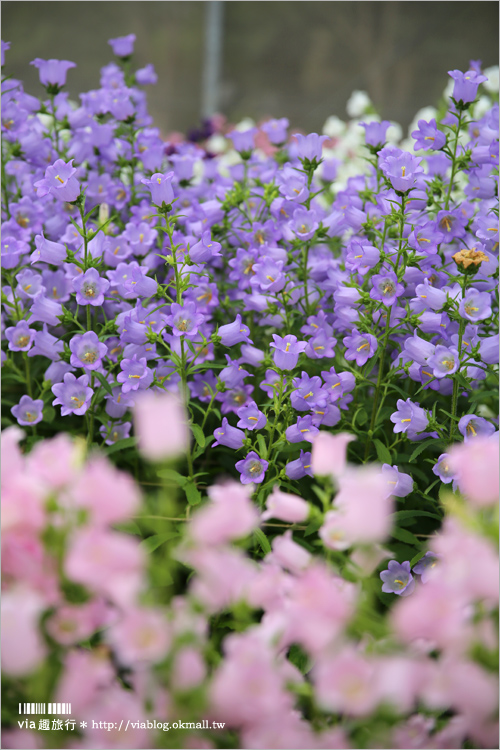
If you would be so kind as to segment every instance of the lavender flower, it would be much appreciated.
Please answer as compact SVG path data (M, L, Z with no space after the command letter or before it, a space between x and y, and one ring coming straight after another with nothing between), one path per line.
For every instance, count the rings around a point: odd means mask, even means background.
M103 438L106 445L112 445L120 440L122 440L129 437L132 424L131 422L114 422L109 421L106 425L102 425L99 430L100 433Z
M473 288L466 291L465 297L460 301L459 310L461 316L473 322L477 322L488 318L492 315L491 300L491 295L487 292L480 292Z
M358 123L365 128L365 138L366 144L375 148L382 147L386 140L386 133L391 124L390 121L384 121L379 122L375 121L367 123L365 122Z
M411 594L415 587L415 582L411 573L410 562L406 561L401 564L394 560L391 560L388 565L388 570L380 572L380 578L383 580L382 591L386 593L393 593L399 596L407 596Z
M396 497L406 497L413 489L413 480L411 476L405 473L399 471L398 467L387 464L382 464L382 475L387 484L387 497L391 496Z
M289 125L289 122L287 118L283 118L279 119L272 119L262 124L260 128L267 136L269 140L272 144L279 145L284 144L287 139L287 129Z
M321 160L322 154L322 150L324 141L328 140L328 136L324 135L320 135L313 133L306 135L295 133L293 137L297 140L297 157L301 160L305 160L312 162Z
M38 196L42 197L49 193L62 202L68 202L75 201L80 193L80 187L78 181L75 176L77 170L72 166L73 158L67 163L60 159L58 159L46 169L44 179L34 183Z
M242 484L261 483L264 479L269 463L261 458L253 451L248 454L246 458L236 463L235 468L241 473L240 480Z
M66 416L70 414L82 415L88 410L94 391L88 385L89 381L89 377L86 373L77 379L72 373L69 372L64 375L63 383L57 383L52 386L52 391L57 398L51 403L54 405L61 405L61 415Z
M274 343L270 343L270 347L275 349L273 359L276 366L282 370L292 370L296 367L300 353L304 352L307 345L305 341L298 341L296 335L288 334L283 338L276 334L273 334Z
M382 273L373 275L371 281L373 287L370 292L370 298L381 301L386 305L390 306L394 304L399 296L403 295L404 289L403 285L398 282L396 275L393 271L386 271Z
M76 67L76 63L70 61L53 59L45 60L36 57L30 64L37 68L39 71L40 82L45 86L52 86L61 87L65 85L67 72L70 69Z
M446 143L446 137L444 133L438 130L435 119L433 119L428 122L422 119L423 120L418 120L418 129L410 133L415 140L414 150L440 150Z
M473 102L477 95L478 85L487 81L487 77L473 70L470 70L464 73L458 70L447 71L449 76L454 80L453 97L457 102L468 103Z
M136 36L135 34L130 34L128 35L108 40L108 43L112 48L114 54L121 58L125 58L130 56L133 53Z
M444 484L449 484L455 479L455 475L452 473L449 462L449 455L445 453L439 456L438 460L432 469L433 473L441 479Z
M95 332L91 331L81 335L74 336L71 340L69 344L71 352L70 364L74 367L82 367L87 370L96 370L102 365L102 358L106 355L108 347L103 343L99 342L98 336Z
M287 440L292 443L295 443L303 441L312 442L314 437L319 431L317 427L313 423L313 417L310 415L302 417L298 417L297 422L286 429L285 435Z
M417 404L413 403L409 398L405 402L400 398L397 402L397 412L391 414L390 419L394 424L394 433L408 433L408 437L413 436L422 431L428 426L428 416L426 411Z
M358 366L364 365L374 354L378 346L376 337L371 334L361 334L357 329L353 329L351 335L344 338L343 343L346 347L345 360L355 360Z
M125 395L131 391L141 390L146 388L153 382L153 373L147 366L147 362L146 358L138 358L136 354L131 358L123 359L120 364L122 370L117 377L117 381L122 384L122 391Z
M174 199L174 194L172 186L172 180L175 172L171 171L165 174L158 173L153 174L149 180L144 178L140 181L147 186L151 193L151 200L156 206L160 206L164 203L167 205L171 204Z
M177 303L171 304L171 314L166 319L167 324L172 326L172 331L174 336L185 336L192 337L197 334L199 328L205 319L203 314L197 312L196 304L193 302L188 302L183 306Z
M445 376L454 374L458 369L460 365L460 357L457 349L453 348L448 348L441 345L437 345L434 354L429 357L427 361L427 366L432 369L434 377L438 378L444 378Z
M460 432L464 437L465 442L476 439L478 437L487 437L493 435L495 432L495 426L489 422L484 418L469 414L461 418L458 424L458 428Z
M30 260L31 264L40 261L55 265L59 265L66 259L67 253L66 248L60 243L54 242L47 240L42 232L41 234L35 236L35 244L37 249L30 255Z
M219 445L223 445L236 450L242 447L245 439L245 435L243 431L230 425L226 417L222 418L222 426L216 429L213 434L216 440L212 445L212 447Z
M311 452L306 452L301 449L299 458L295 460L291 461L286 464L285 471L286 474L289 479L296 480L300 479L305 476L313 476L311 465Z
M252 152L255 145L255 135L258 133L257 128L250 128L244 131L234 130L228 134L228 138L230 138L236 151L245 154Z
M221 255L221 244L212 239L211 232L208 230L202 233L201 239L190 248L189 253L190 259L195 263L203 263Z
M95 307L99 307L103 305L104 301L104 296L110 286L110 282L105 279L101 278L98 272L95 268L91 268L83 274L78 276L73 279L73 287L76 292L76 302L80 305L91 305Z
M254 401L251 401L236 411L237 415L240 418L237 427L253 430L264 428L267 423L267 418L258 408Z
M33 343L36 331L30 328L25 320L20 320L15 326L6 328L5 335L9 343L8 348L13 351L29 351Z
M417 175L423 171L420 165L421 159L406 152L395 149L390 154L386 156L383 149L379 154L379 160L381 168L384 174L389 180L393 188L401 193L405 193L415 185Z
M413 568L413 572L421 576L421 582L426 584L432 575L432 572L438 562L439 557L433 553L428 550L425 554L417 563Z
M328 401L328 393L322 386L321 378L317 376L310 377L303 371L300 378L294 378L292 382L294 388L290 397L293 408L298 411L307 411L314 407L325 407Z
M239 343L252 343L249 338L250 330L246 325L242 323L241 315L237 314L235 321L232 323L221 326L218 330L218 335L221 339L222 346L232 346Z
M21 426L32 426L38 424L43 418L43 411L44 403L42 399L33 399L27 395L23 395L18 404L11 408L11 412Z

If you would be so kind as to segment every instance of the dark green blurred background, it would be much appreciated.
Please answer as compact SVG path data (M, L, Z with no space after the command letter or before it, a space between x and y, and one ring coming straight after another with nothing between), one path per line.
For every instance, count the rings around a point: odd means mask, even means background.
M346 118L345 104L354 88L366 90L382 116L407 126L420 107L436 103L448 80L447 71L456 68L466 71L470 59L481 59L485 68L498 63L498 4L494 2L272 2L232 2L224 2L222 67L219 110L235 121L247 115L257 119L263 116L288 117L292 125L310 131L319 131L330 114ZM158 85L148 88L150 112L163 133L173 130L185 130L197 125L200 117L205 18L208 2L171 1L141 2L31 2L3 0L2 7L2 38L13 45L7 55L7 71L24 81L27 92L41 94L37 71L28 64L34 57L69 59L79 65L67 75L71 96L99 86L99 69L113 58L107 39L134 32L137 36L135 60L139 68L152 61L159 77Z

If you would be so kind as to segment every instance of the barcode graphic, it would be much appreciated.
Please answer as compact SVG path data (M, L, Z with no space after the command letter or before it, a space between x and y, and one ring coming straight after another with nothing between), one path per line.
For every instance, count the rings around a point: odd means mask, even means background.
M40 714L51 714L66 715L71 714L71 703L22 703L24 704L19 703L19 714L31 715Z

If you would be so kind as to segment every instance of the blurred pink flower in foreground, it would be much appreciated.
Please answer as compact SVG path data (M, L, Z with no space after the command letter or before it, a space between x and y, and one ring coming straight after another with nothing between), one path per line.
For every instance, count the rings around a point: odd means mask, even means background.
M451 470L458 482L460 491L475 505L480 506L494 505L498 502L499 492L499 446L498 433L491 437L479 437L464 443L451 447L449 454L449 465Z
M170 393L156 393L149 391L137 397L134 409L134 422L139 448L144 457L152 461L158 461L182 454L187 448L189 444L189 432L185 410L177 397Z
M346 453L348 444L355 439L355 436L345 433L340 433L336 435L332 435L326 432L321 432L314 437L313 442L311 461L313 474L318 475L328 475L337 477L343 474L346 467L347 459Z

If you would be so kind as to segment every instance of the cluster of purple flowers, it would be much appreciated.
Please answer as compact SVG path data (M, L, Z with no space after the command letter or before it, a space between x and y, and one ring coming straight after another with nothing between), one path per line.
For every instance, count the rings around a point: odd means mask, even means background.
M429 579L438 561L438 557L428 550L412 568L408 560L400 564L395 560L391 560L388 565L388 570L380 572L380 577L383 582L382 591L386 593L393 593L399 596L408 596L415 590L415 579L411 571L420 576L421 582L425 584Z
M309 474L310 456L306 446L321 429L346 426L356 433L353 393L372 396L371 429L383 431L388 424L376 421L391 395L381 393L381 376L410 388L409 397L397 401L390 416L397 439L444 438L448 421L433 410L436 397L445 397L457 431L467 439L496 427L490 415L458 414L458 395L477 390L497 356L495 277L498 251L494 170L498 160L497 105L462 126L464 112L485 76L451 73L456 89L447 114L440 122L420 120L413 135L416 154L386 143L388 121L364 123L372 160L366 174L350 178L340 189L317 169L331 143L325 135L289 135L287 120L271 120L260 128L272 145L268 154L255 147L259 128L230 131L227 144L239 154L229 165L209 151L209 145L164 142L148 114L142 84L156 81L152 67L130 74L123 64L134 50L132 35L110 43L120 61L102 69L100 87L82 95L79 107L62 91L73 62L34 60L49 98L42 105L51 118L40 119L41 104L11 78L3 82L5 171L2 256L8 284L3 288L7 349L1 354L10 369L23 357L45 385L35 400L21 400L11 411L20 424L36 424L43 419L43 405L61 406L61 416L100 413L102 441L128 436L126 416L140 391L150 388L177 392L203 409L218 445L241 452L234 465L243 483L281 478L298 479ZM466 254L473 269L461 264L460 253Z

